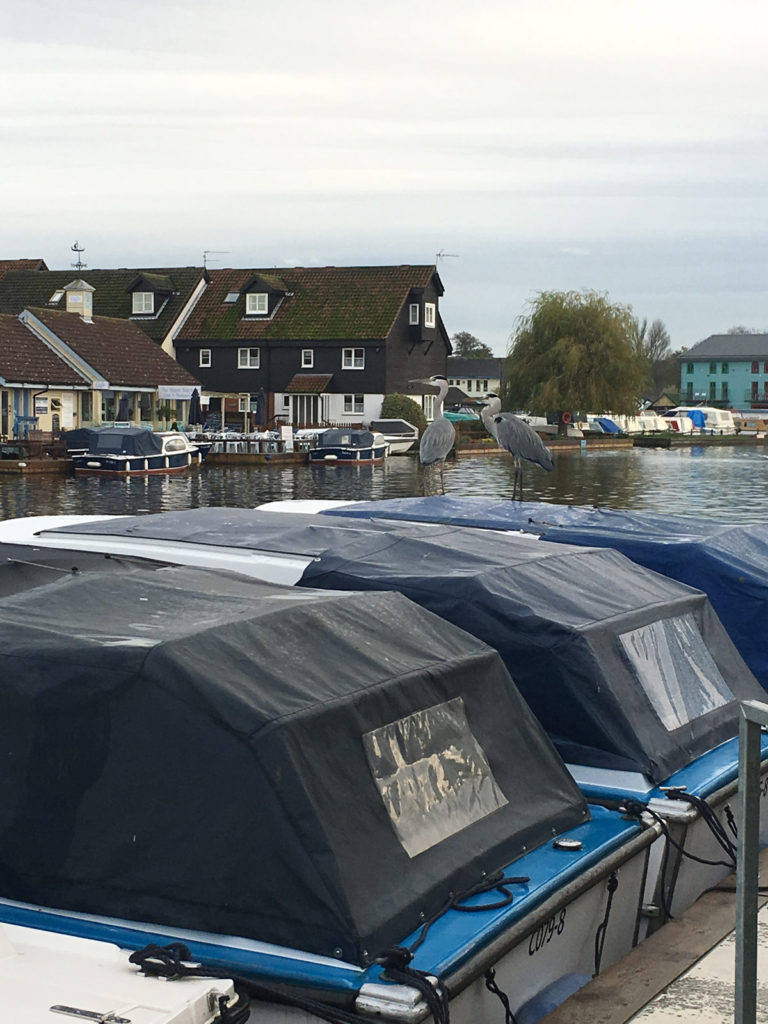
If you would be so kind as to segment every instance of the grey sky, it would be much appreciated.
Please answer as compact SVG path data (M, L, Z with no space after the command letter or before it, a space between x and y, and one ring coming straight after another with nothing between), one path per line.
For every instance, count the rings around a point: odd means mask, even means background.
M750 0L711 3L644 0L508 0L504 2L376 5L338 0L273 3L82 0L78 5L4 0L0 68L0 257L43 256L51 266L66 266L74 237L85 243L91 266L199 263L204 248L231 250L217 265L431 262L439 249L461 255L439 265L447 289L442 312L450 333L467 328L503 352L509 332L530 297L539 289L592 287L668 323L676 347L738 323L767 328L766 277L768 131L764 113L768 14L764 4Z

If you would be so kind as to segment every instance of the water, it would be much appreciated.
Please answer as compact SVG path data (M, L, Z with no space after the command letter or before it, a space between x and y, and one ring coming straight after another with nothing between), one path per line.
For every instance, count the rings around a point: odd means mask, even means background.
M422 494L421 471L416 458L396 457L379 466L339 466L209 467L186 475L125 479L106 479L102 477L0 476L0 519L30 515L70 513L128 514L220 505L252 507L269 500L299 498L365 500ZM530 500L651 510L740 522L763 520L768 487L768 448L757 446L727 448L680 447L669 450L633 449L587 453L557 453L551 475L531 466L525 472L525 498ZM446 465L446 490L453 494L509 498L512 492L512 464L509 456L466 456Z

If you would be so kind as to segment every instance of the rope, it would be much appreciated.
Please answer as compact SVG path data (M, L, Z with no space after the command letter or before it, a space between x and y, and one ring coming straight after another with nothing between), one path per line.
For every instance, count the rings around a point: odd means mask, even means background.
M517 1020L510 1006L509 999L505 992L497 985L495 979L496 973L494 969L489 969L485 974L484 979L487 990L498 997L504 1007L505 1015L505 1024L518 1024Z
M449 997L447 989L440 980L409 966L413 958L411 950L402 946L395 946L377 958L375 962L381 964L385 969L382 975L388 980L416 988L421 994L436 1024L450 1024Z
M604 947L614 896L619 884L617 872L613 871L609 877L607 885L608 895L604 917L597 929L595 935L595 941L594 976L599 975L602 960Z

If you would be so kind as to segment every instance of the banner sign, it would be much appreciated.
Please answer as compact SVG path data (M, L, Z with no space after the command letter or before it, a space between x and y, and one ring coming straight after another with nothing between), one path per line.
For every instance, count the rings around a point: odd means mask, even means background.
M187 400L191 399L192 394L195 389L195 386L167 385L159 385L157 389L158 398L168 400Z

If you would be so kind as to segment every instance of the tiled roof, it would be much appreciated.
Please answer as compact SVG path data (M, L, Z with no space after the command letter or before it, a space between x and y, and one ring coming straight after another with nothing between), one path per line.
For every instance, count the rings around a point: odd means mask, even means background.
M81 272L83 279L94 287L93 302L93 314L128 319L132 313L132 298L128 289L141 276L172 281L173 291L156 316L143 316L135 318L145 333L158 342L163 340L181 312L204 273L203 268L188 267L169 269L148 269L124 268L109 270L85 270ZM53 293L71 283L78 273L71 270L32 272L8 272L0 280L0 312L19 313L25 308L36 307L40 308L65 309L63 297L55 306L47 306Z
M211 280L179 335L182 340L272 339L317 341L382 339L386 337L412 288L425 288L436 273L435 266L399 266L247 269L214 270L209 272ZM258 274L263 280L279 282L288 291L271 318L245 319L245 287ZM224 301L228 293L240 293L236 302L228 304Z
M23 258L21 259L0 259L0 277L4 276L6 273L14 271L47 271L47 267L44 260L32 258L29 259Z
M7 382L15 384L64 385L88 385L83 377L62 360L43 342L21 323L15 315L0 315L0 377Z
M199 385L198 381L178 363L147 337L140 327L130 321L104 317L94 317L92 322L86 322L78 314L32 308L30 312L113 386L154 387L158 385Z
M503 360L499 358L469 357L449 356L447 360L447 375L451 377L476 377L500 379L502 372Z
M319 375L303 374L295 374L285 388L285 393L309 394L319 394L325 391L332 378L332 374Z
M700 342L678 356L682 362L708 358L717 359L743 360L768 358L768 334L727 334L723 335L713 335Z

